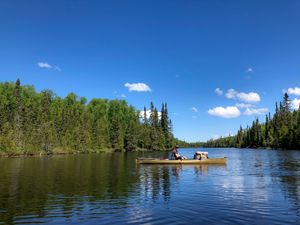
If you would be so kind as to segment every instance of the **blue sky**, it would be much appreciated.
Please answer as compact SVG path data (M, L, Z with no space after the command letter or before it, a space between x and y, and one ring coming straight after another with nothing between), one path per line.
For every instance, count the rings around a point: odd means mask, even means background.
M250 124L257 117L264 120L264 115L267 111L274 112L275 101L281 100L284 88L289 91L291 98L296 104L300 98L300 54L300 2L295 0L259 1L123 1L90 1L86 0L66 1L61 0L41 1L25 1L1 0L0 8L0 81L14 81L19 77L23 84L32 84L39 90L50 89L62 97L71 92L90 99L94 97L125 99L139 110L152 101L160 108L162 102L167 102L170 115L173 122L175 136L183 140L192 141L204 140L222 135L234 134L240 126Z

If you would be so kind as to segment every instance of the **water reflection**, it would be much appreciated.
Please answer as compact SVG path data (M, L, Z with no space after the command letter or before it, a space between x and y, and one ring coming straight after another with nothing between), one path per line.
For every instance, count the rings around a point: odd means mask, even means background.
M135 165L135 158L140 156L165 157L164 153L122 153L86 155L0 159L0 224L27 223L43 223L54 224L77 223L101 224L136 223L170 223L175 224L183 218L186 223L205 222L211 224L232 224L236 223L249 224L255 224L258 220L265 224L288 224L299 223L300 213L300 156L299 152L241 150L235 149L228 150L224 149L207 150L211 157L221 157L228 156L228 165ZM186 155L193 154L190 150L181 153Z
M297 151L291 151L289 152L281 152L281 154L277 154L277 156L282 158L282 161L278 161L279 174L272 174L274 175L272 176L277 176L279 175L280 179L281 187L284 194L287 199L294 203L293 208L297 211L298 219L299 224L300 222L300 161L299 152Z
M219 169L226 169L226 166L222 165L159 165L141 165L137 168L139 169L140 193L146 198L150 198L155 201L162 197L165 201L169 201L172 195L172 191L170 187L172 182L179 182L181 178L185 179L188 177L193 177L206 176L211 168L212 170Z
M0 208L3 209L0 213L0 219L7 223L12 223L17 216L24 215L36 215L39 217L44 217L50 209L61 211L62 215L67 217L74 211L80 210L79 206L86 202L93 202L107 199L111 200L112 204L103 204L103 209L98 209L105 211L108 207L123 208L127 203L128 195L134 190L139 178L132 173L132 168L135 165L126 160L126 154L117 154L88 155L74 156L58 156L42 158L25 158L1 159L0 166L0 179L1 183L0 188Z

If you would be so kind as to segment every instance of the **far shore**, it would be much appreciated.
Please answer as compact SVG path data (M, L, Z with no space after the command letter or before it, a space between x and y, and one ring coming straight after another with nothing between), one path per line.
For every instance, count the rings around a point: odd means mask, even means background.
M89 154L107 153L122 152L126 152L126 150L125 149L121 150L115 149L100 149L102 150L90 151L84 151L86 152L78 151L61 151L63 150L57 151L47 152L43 151L35 152L0 152L0 158L5 158L24 157L41 157L59 155L70 155ZM145 151L149 152L152 150L144 149L135 149L137 150L127 151L128 152L141 152ZM161 150L164 151L169 151L167 150Z

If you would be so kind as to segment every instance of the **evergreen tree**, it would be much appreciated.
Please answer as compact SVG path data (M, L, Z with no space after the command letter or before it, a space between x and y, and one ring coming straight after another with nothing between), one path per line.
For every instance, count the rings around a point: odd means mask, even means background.
M291 111L289 110L291 110L289 97L287 93L285 93L283 99L283 112L287 113Z
M254 147L252 148L266 147L286 149L300 149L299 141L300 137L299 125L300 121L299 116L299 110L291 112L290 105L289 95L285 93L282 101L279 102L279 107L276 101L275 108L275 112L272 119L270 112L266 117L266 120L264 124L259 123L258 118L254 121L253 120L252 126L245 129L240 128L235 137L235 139L231 139L231 137L222 138L215 140L211 140L207 142L206 146L215 147L222 146L229 147L233 146L238 147Z
M241 126L240 127L240 128L237 134L237 138L236 143L237 147L240 147L238 148L242 147L243 141L243 130Z
M174 138L172 134L171 122L168 117L167 104L163 105L162 113L160 116L152 101L150 109L150 118L147 117L147 111L145 106L143 119L139 120L139 112L123 100L92 99L89 103L84 96L80 98L73 93L69 94L64 98L57 96L49 90L38 92L31 86L21 86L20 79L13 83L0 83L0 154L4 153L9 154L21 153L28 154L44 152L48 153L87 152L100 151L104 149L126 150L130 151L140 149L164 150L168 148L172 145Z
M23 108L21 96L21 86L20 81L18 78L15 84L15 99L14 104L15 102L14 113L14 122L15 140L17 147L21 149L23 146L22 147L23 141L23 123L22 110Z
M297 112L297 121L295 131L296 129L295 134L295 147L296 149L300 149L300 105L299 103L299 108Z
M136 150L137 146L137 137L138 137L137 133L138 129L137 130L138 124L137 120L131 120L128 125L127 130L126 128L125 139L125 150L130 151Z
M53 143L53 132L54 132L53 128L53 124L51 118L51 109L52 99L53 93L50 91L43 91L42 94L41 106L39 114L40 116L40 120L39 122L41 126L40 127L39 131L41 143L41 149L47 152L51 152L51 143Z
M109 119L109 129L110 143L112 148L115 149L119 150L123 149L124 145L123 140L123 132L122 125L120 119L120 113L121 113L118 102L114 100L110 102L109 107L108 115Z

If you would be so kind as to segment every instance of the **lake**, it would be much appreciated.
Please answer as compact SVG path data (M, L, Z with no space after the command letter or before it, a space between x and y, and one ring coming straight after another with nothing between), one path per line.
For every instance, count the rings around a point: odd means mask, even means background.
M241 149L227 149L200 149L209 152L209 157L228 157L228 162L226 166L205 165L136 165L135 161L136 157L168 157L168 152L144 152L67 155L44 157L10 158L0 158L0 224L30 224L34 223L57 224L188 224L271 224L300 224L300 151L263 150ZM181 149L180 153L190 158L197 149Z

